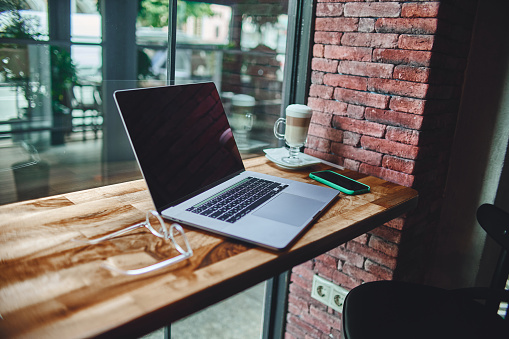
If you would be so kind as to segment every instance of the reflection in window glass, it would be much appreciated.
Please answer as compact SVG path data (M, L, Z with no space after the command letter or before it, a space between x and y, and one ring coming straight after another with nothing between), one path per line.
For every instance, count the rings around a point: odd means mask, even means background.
M98 45L71 45L71 53L73 62L76 68L77 76L79 81L92 82L100 82L102 78L101 70L102 68L102 47Z
M108 116L117 118L116 108L104 104L104 84L118 80L105 78L103 53L108 41L115 41L115 35L104 40L100 25L106 13L100 13L97 0L71 1L71 6L61 6L69 11L69 27L58 27L64 32L71 32L71 41L56 40L47 44L29 42L48 38L48 20L59 20L48 17L46 1L29 2L42 4L38 7L19 6L0 14L0 99L2 103L0 114L0 183L9 189L0 193L0 203L38 197L18 195L13 165L22 162L31 163L35 157L49 164L49 180L44 195L62 193L141 177L134 158L127 163L105 163L104 149L112 145L104 137L108 130ZM281 99L286 47L287 4L285 0L261 4L257 1L241 0L217 3L207 3L178 1L175 66L175 83L214 81L219 90L239 147L244 156L260 154L262 149L277 145L271 129L281 110ZM136 50L122 50L122 57L133 60L134 78L125 78L117 84L122 87L131 79L131 87L163 86L167 81L169 6L167 0L143 0L136 6L137 14L136 22L126 24L135 26ZM13 5L28 2L7 1ZM122 131L114 130L119 139ZM16 44L9 42L10 38L16 38ZM54 10L51 15L62 14ZM8 152L13 158L4 157ZM19 43L22 35L25 43Z
M148 87L166 84L167 74L168 33L169 4L169 0L151 1L145 0L140 2L136 25L136 41L138 46L137 59L138 78L140 87Z
M287 1L276 1L264 4L252 1L231 1L228 6L204 3L179 1L178 6L176 71L176 83L203 81L214 81L222 96L239 148L244 155L259 154L263 148L278 145L272 133L272 126L281 113L283 73L286 49L286 37L288 17L287 12Z
M94 43L100 43L102 39L101 22L101 16L98 10L98 6L97 1L90 0L86 1L72 1L73 7L71 10L71 39L73 42Z
M46 1L32 1L10 0L2 0L2 5L0 8L0 37L3 38L29 39L36 40L48 40L48 24L47 5Z

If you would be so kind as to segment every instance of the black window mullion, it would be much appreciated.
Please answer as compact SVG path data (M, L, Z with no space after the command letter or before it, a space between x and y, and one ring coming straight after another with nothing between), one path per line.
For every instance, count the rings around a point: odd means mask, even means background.
M170 19L168 23L168 41L167 64L167 84L174 84L175 79L176 47L177 18L177 0L169 0L169 17Z
M71 1L52 0L48 0L48 27L50 43L54 41L60 43L68 44L71 39Z

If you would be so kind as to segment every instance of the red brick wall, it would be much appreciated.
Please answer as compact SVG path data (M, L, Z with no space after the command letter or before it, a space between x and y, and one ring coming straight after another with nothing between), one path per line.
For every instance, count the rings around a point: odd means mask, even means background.
M286 333L286 338L322 338L339 337L341 315L310 297L312 277L317 274L349 289L368 281L387 279L422 281L439 215L448 166L449 153L454 132L477 0L423 1L404 2L388 1L367 1L319 0L316 4L315 28L308 104L314 111L308 137L307 153L361 172L417 189L420 197L418 208L410 214L394 220L329 252L293 269L290 288Z

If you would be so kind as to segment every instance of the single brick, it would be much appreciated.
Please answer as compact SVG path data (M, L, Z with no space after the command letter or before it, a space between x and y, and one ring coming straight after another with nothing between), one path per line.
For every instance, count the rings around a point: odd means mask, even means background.
M338 60L332 60L321 58L313 58L312 60L311 69L317 71L321 71L331 73L336 73L338 64Z
M423 50L428 51L432 50L434 45L434 41L435 37L432 35L413 35L401 34L399 38L397 45L400 49L415 50Z
M340 143L335 143L333 142L331 146L331 150L333 153L342 157L351 159L363 162L369 164L373 166L381 166L382 154L368 150L363 149L354 147L349 145L345 145Z
M426 100L411 98L406 97L392 96L389 104L389 108L394 111L410 113L422 115L425 111L425 108L429 106Z
M390 97L386 95L374 93L365 92L353 90L340 88L336 88L334 92L334 99L342 101L348 103L357 105L374 107L383 109L388 107Z
M414 160L407 159L386 155L383 158L382 163L382 167L395 171L409 174L413 174L415 169L416 164Z
M342 34L341 32L330 32L316 31L314 37L314 41L315 43L324 44L328 44L335 45L339 44L341 40Z
M372 50L371 48L361 47L340 46L330 45L326 45L324 52L324 57L330 59L352 60L357 61L371 61Z
M313 57L318 58L323 58L324 56L324 45L320 44L314 44L313 47Z
M315 22L315 31L322 31L343 32L352 32L357 30L358 26L359 18L348 18L340 17L338 18L317 18Z
M356 133L364 135L368 135L380 138L384 136L386 127L385 125L364 120L352 119L347 117L337 116L333 116L333 127L346 131L350 131Z
M316 6L316 16L319 17L339 17L343 14L343 10L344 4L340 3L318 3Z
M398 34L374 33L345 33L342 37L341 44L345 46L371 47L378 48L396 48L398 45Z
M415 34L435 34L437 31L438 23L438 19L432 18L378 18L375 23L375 28L376 32L383 33Z
M361 145L364 149L383 154L393 155L399 157L410 159L417 159L419 152L419 147L413 145L409 145L396 142L384 139L375 138L370 136L365 135L361 137ZM333 150L334 152L334 145Z
M377 17L375 18L383 17L399 17L401 10L401 5L396 2L389 2L385 3L379 2L360 2L356 3L350 2L345 4L344 9L344 17Z
M363 77L349 75L337 74L326 74L323 80L324 84L329 86L340 87L358 90L363 90L363 91L367 89L367 79Z
M399 80L409 81L416 82L428 83L430 72L430 68L426 67L419 67L404 65L399 65L394 68L393 78Z
M368 91L376 92L380 93L391 94L402 96L420 98L424 98L427 96L429 85L427 84L412 82L389 79L371 78L368 81Z
M430 66L432 53L428 51L412 51L408 50L386 49L375 49L373 52L373 61L398 65L400 64L404 64L412 66Z
M324 99L331 99L333 94L334 88L329 86L312 84L310 87L309 94L312 97L318 97Z
M419 141L420 132L412 129L402 128L401 127L387 126L385 137L386 139L407 144L414 145L418 145Z
M366 62L350 61L346 60L342 60L339 62L338 71L339 73L355 75L370 77L383 78L391 78L393 73L394 68L394 64L389 64Z
M440 2L424 2L422 3L407 3L403 4L401 13L401 17L418 18L416 17L424 18L428 17L429 18L437 18L440 5Z

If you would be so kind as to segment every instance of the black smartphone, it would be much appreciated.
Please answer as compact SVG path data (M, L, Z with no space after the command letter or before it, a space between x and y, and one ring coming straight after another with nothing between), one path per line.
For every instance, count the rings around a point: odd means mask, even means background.
M351 195L366 193L370 191L370 187L369 186L347 177L338 173L328 170L323 171L313 172L309 174L309 177L315 180L338 190L344 193Z

